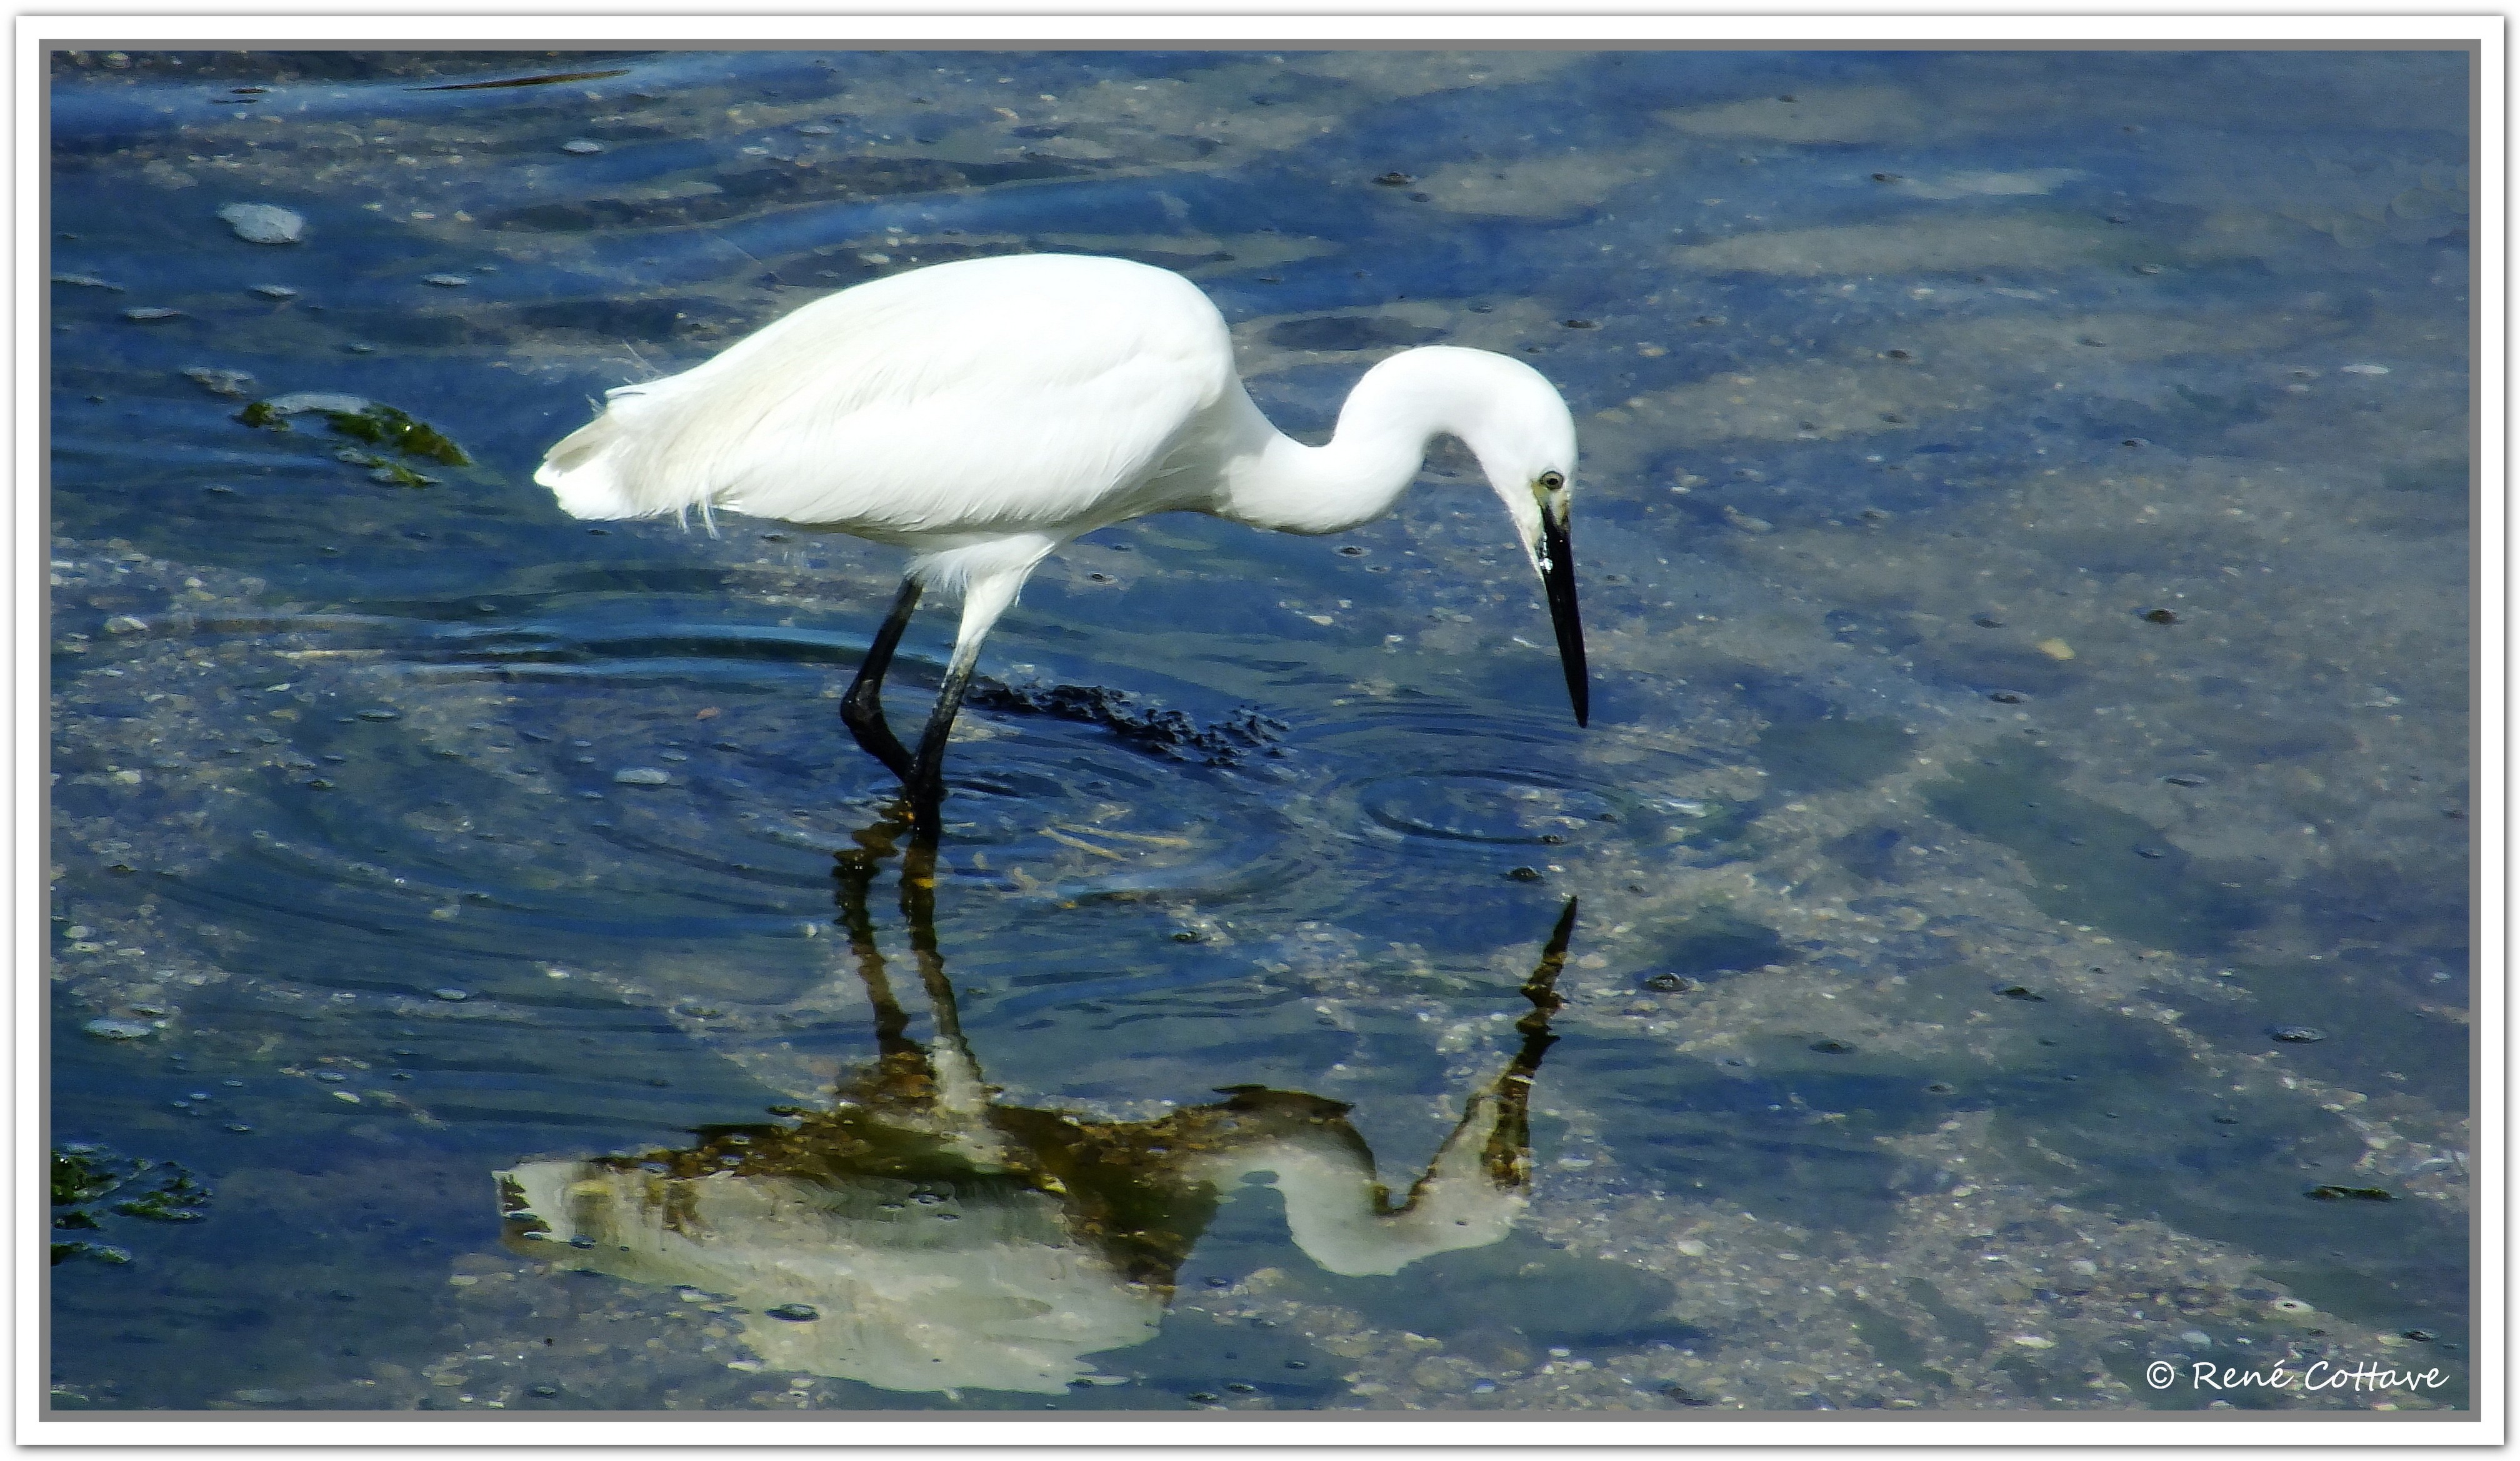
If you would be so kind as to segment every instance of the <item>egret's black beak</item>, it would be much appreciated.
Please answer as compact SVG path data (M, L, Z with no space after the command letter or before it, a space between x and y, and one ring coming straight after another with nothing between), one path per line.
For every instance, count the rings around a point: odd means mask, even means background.
M1539 554L1546 594L1575 718L1580 728L1589 723L1589 690L1586 656L1577 598L1574 563L1563 507L1542 503L1542 543Z

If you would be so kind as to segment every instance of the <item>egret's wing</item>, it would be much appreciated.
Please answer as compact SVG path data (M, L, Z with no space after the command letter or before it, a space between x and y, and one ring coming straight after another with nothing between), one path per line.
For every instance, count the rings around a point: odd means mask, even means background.
M1212 304L1178 276L1113 260L1025 256L916 271L830 296L791 314L690 373L615 391L605 416L555 447L538 477L579 515L646 515L709 502L753 513L886 536L1036 529L1095 519L1165 455L1185 426L1233 386L1230 341Z

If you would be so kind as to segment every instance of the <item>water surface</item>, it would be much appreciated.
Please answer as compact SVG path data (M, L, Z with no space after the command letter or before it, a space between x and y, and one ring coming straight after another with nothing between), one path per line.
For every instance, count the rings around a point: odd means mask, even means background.
M2081 1409L2465 1405L2469 1333L2468 110L2464 57L2440 53L779 53L58 57L51 72L52 1141L125 1186L68 1203L50 1299L58 1409ZM1467 455L1447 449L1392 517L1337 539L1295 539L1177 515L1095 533L1046 564L992 638L953 759L941 859L904 887L885 775L840 730L835 704L889 598L897 553L777 523L575 523L529 477L607 387L686 368L826 290L933 261L1021 250L1110 252L1183 270L1217 299L1263 408L1316 441L1366 364L1419 342L1508 350L1561 385L1583 431L1576 539L1596 683L1592 728L1569 723L1537 587ZM2228 1394L2147 1385L2147 1363L2433 1365L2441 1389ZM352 395L432 428L432 440L246 408L301 391ZM919 618L891 682L904 720L940 676L952 616ZM299 243L248 243L218 213L246 201L301 214Z

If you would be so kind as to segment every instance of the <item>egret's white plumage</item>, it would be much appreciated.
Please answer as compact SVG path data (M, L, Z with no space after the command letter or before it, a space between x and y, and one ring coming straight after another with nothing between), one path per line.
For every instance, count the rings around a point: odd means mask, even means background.
M1574 633L1571 563L1559 570L1576 447L1572 419L1556 391L1529 366L1498 354L1444 346L1402 351L1373 367L1350 394L1329 443L1309 448L1276 431L1240 385L1226 322L1196 286L1170 272L1112 258L1032 254L940 264L877 280L807 304L687 373L610 391L604 415L553 446L535 477L579 518L629 518L719 509L835 530L913 550L910 580L868 666L877 685L921 585L961 592L966 605L947 688L929 729L936 755L980 642L1042 556L1091 529L1157 511L1193 509L1282 532L1336 532L1380 517L1418 472L1431 438L1454 434L1473 450L1548 586L1581 719L1581 641ZM859 739L912 780L896 741L851 715ZM933 783L930 747L922 744L920 774Z

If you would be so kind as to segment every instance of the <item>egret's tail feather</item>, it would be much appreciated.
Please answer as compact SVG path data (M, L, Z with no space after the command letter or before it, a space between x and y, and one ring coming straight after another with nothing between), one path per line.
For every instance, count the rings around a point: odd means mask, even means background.
M655 389L666 382L656 381L612 389L604 414L551 447L535 475L535 482L553 491L562 509L579 519L619 519L683 513L694 505L699 507L706 521L714 497L708 483L697 475L658 470L652 443L658 434L650 419L672 394Z
M563 510L580 519L611 519L646 515L632 503L617 480L608 449L615 445L619 426L608 412L554 445L535 473L535 482L552 490Z

